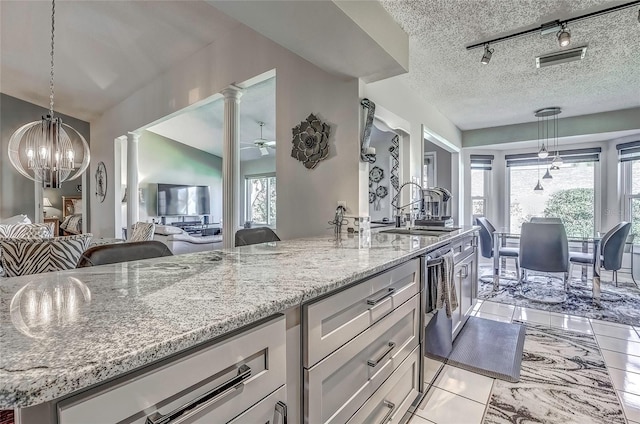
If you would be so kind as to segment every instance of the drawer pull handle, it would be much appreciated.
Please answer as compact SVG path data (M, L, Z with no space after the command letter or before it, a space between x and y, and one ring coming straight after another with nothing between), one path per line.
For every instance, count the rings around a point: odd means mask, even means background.
M395 343L391 340L388 344L388 348L383 353L377 360L371 360L371 359L367 361L367 365L374 368L388 355L390 354L395 347Z
M367 304L371 306L374 306L388 297L393 295L395 291L395 288L391 287L389 287L387 292L382 296L376 299L367 299Z
M146 417L146 424L169 424L183 422L188 416L205 408L244 386L245 381L251 376L251 368L244 364L238 368L238 375L223 383L197 398L183 405L164 415L157 412Z
M275 406L275 410L276 414L280 417L278 421L274 421L274 424L287 424L287 407L285 403L281 401L278 401Z
M386 424L390 419L395 410L396 406L394 403L385 400L384 402L384 406L390 409L380 422L380 424Z

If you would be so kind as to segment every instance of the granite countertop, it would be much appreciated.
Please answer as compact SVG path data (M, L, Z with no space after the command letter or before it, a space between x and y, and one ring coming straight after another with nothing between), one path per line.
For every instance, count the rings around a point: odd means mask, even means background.
M358 236L335 242L330 236L286 241L224 250L205 252L0 280L0 409L22 408L49 401L133 370L309 300L389 268L442 245L457 236L474 230L469 226L441 238L378 233L371 234L371 247L360 247Z

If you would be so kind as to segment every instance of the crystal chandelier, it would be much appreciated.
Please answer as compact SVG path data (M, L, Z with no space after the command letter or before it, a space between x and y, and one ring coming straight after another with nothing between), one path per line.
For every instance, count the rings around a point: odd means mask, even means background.
M55 19L55 0L52 3L51 26L51 53L49 114L38 121L32 122L24 125L14 132L9 141L8 155L11 163L22 175L32 180L42 183L44 187L60 188L62 182L74 179L81 175L87 169L90 159L90 155L88 143L80 133L69 125L63 123L59 117L54 117L54 41ZM69 131L73 136L73 140L69 135Z

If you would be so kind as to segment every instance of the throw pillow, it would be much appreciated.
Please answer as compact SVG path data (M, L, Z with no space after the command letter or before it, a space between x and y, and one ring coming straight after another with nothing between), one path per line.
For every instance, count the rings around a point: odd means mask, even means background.
M13 277L75 268L81 255L87 249L92 237L92 233L72 236L52 238L0 239L0 246L2 265L6 277Z
M31 224L31 220L26 216L28 215L21 214L20 215L12 216L12 217L0 220L0 224L10 225L21 224Z
M83 212L83 208L82 199L72 199L73 209L73 214L82 214Z
M132 234L128 241L130 242L145 241L153 240L153 238L155 231L155 224L153 223L137 222L134 226Z
M5 238L49 238L53 237L53 231L54 223L39 223L37 224L18 224L12 225L0 224L0 237Z

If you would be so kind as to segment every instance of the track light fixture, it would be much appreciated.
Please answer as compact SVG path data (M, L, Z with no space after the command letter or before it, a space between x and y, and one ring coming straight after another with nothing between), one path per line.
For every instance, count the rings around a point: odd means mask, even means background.
M489 44L493 45L497 43L537 33L543 35L556 33L557 39L561 47L565 47L569 45L571 36L570 32L566 28L567 24L593 18L622 10L627 8L634 7L640 4L640 0L634 0L607 8L577 16L564 20L556 20L545 23L537 27L528 29L492 39L465 46L467 50L483 47L485 48L485 53L481 61L484 64L488 64L493 50L488 49ZM640 22L640 9L638 12L638 22Z
M566 24L563 24L561 30L557 33L557 37L558 41L560 47L566 47L570 44L571 40L571 36L570 32L566 28Z
M487 64L490 62L494 49L490 49L488 44L485 45L484 53L481 60L481 63L486 65Z

